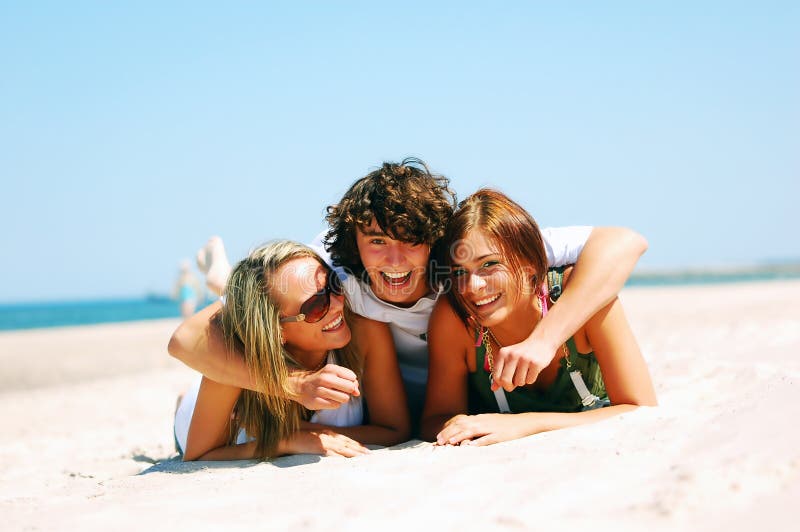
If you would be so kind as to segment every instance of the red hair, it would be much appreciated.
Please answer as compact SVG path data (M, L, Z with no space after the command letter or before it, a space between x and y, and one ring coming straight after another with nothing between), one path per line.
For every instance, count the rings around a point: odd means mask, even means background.
M542 236L537 223L527 211L503 193L484 187L463 200L448 224L442 241L436 252L438 263L445 266L450 280L447 292L453 307L464 323L468 323L469 315L458 291L453 289L452 265L457 262L456 250L459 243L473 230L479 230L493 243L497 246L511 272L521 287L526 286L526 280L533 278L531 285L536 291L541 286L548 267L547 257Z

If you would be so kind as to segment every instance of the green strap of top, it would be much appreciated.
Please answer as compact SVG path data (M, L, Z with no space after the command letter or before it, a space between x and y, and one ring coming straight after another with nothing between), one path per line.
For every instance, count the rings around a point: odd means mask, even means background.
M553 383L545 390L535 389L531 386L517 387L511 392L505 392L511 411L515 413L524 412L574 412L581 411L583 407L580 397L575 388L569 375L570 371L579 370L590 392L602 399L606 399L607 395L599 365L593 353L582 354L578 352L573 338L569 338L566 343L569 354L570 369L567 369L566 359L561 348L555 357L560 357L558 373ZM484 368L486 349L485 342L476 347L476 371L468 376L479 404L474 405L479 412L500 412L493 392L490 388L490 375ZM548 283L552 288L557 281L560 290L561 272L556 271L557 275L548 276ZM476 332L476 344L479 339L480 331Z

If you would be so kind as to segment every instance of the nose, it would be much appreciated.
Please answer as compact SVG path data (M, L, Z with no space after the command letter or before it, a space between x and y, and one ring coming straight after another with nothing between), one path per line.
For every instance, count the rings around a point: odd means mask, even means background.
M486 286L486 282L481 275L469 274L469 278L467 287L469 291L473 293L477 293Z
M387 260L390 266L394 267L399 265L403 263L403 254L400 246L396 245L389 245L387 251Z
M329 310L328 312L329 314L343 310L344 302L344 294L338 294L332 293L330 297L331 299Z

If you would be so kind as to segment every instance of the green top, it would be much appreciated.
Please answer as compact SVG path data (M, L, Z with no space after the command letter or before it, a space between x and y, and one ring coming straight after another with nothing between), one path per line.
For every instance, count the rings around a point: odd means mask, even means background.
M577 352L573 338L569 338L567 344L571 368L567 369L566 359L560 350L559 370L555 380L546 390L540 390L529 387L517 387L511 392L505 392L509 407L513 413L530 412L578 412L584 409L579 395L569 375L570 371L579 370L589 391L601 399L607 400L607 394L598 362L593 353L583 354ZM485 341L476 347L476 371L469 374L469 382L477 393L477 407L480 412L499 412L499 407L493 392L490 387L490 375L484 368L486 350Z

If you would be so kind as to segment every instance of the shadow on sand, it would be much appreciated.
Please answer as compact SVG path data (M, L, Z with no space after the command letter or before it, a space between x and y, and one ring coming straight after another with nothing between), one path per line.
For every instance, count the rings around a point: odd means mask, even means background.
M162 460L153 459L145 455L137 455L132 458L139 462L148 462L154 464L143 471L138 475L154 473L186 474L209 469L242 469L257 466L263 463L274 467L285 468L312 464L320 462L323 457L319 455L305 454L299 454L274 458L268 461L250 460L226 461L205 461L183 462L179 454ZM389 451L401 450L428 445L418 440L412 440L386 448L378 446L367 446L374 450L379 449Z

